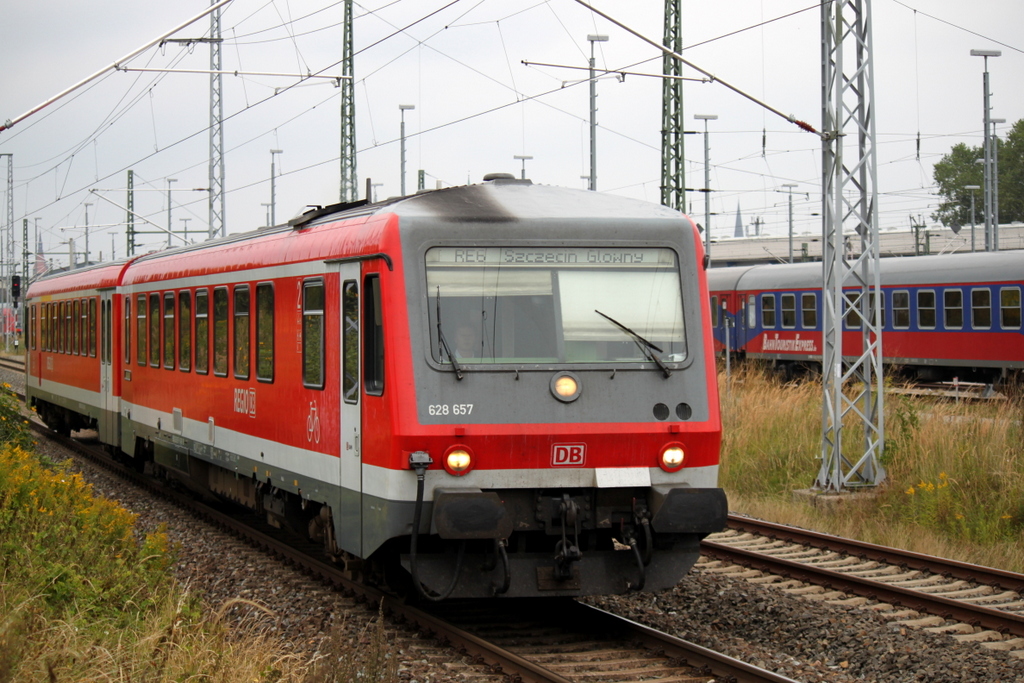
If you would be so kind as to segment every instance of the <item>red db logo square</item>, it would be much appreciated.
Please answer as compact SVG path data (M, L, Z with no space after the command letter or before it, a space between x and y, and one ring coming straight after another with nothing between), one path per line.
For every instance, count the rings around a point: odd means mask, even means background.
M552 467L582 467L585 463L585 454L586 444L582 443L576 444L554 444L552 451Z

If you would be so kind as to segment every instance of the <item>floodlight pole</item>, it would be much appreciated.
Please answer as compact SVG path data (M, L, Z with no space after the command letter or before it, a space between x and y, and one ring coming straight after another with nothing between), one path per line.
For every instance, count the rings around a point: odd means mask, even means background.
M283 153L283 150L275 149L271 149L270 152L272 158L271 167L271 191L270 214L269 226L273 226L276 225L276 176L275 155Z
M586 37L591 45L591 54L589 62L590 106L590 160L589 191L596 191L597 164L596 159L596 101L595 42L605 42L609 40L608 35L599 35L591 34Z
M407 104L400 104L399 106L401 117L400 139L401 143L401 161L400 166L401 180L400 184L401 196L405 196L406 192L406 145L405 122L404 116L405 111L415 109L415 105Z
M991 119L989 76L987 61L989 57L1001 57L1001 50L979 50L971 49L970 56L982 56L984 60L983 83L983 134L984 172L983 176L984 194L985 242L985 251L993 251L993 220L992 216L993 204L992 188L991 147L990 131Z
M789 255L788 260L790 264L794 263L793 240L793 189L799 185L792 183L786 183L781 186L788 189L783 191L789 195L788 200L788 251Z
M971 250L972 252L976 251L975 232L976 215L975 208L975 190L981 189L981 187L977 185L967 185L963 188L971 191Z
M705 254L710 256L711 246L710 205L710 172L709 149L708 124L708 120L717 120L718 116L714 114L694 114L695 120L704 120L704 186L700 191L704 193L705 213L705 222L704 226L705 234Z

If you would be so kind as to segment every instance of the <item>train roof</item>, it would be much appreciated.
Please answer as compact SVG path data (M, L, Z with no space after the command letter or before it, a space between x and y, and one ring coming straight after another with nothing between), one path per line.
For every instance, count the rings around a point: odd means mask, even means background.
M1024 274L1024 249L1015 251L982 252L933 256L916 256L900 258L884 258L879 261L883 286L951 285L969 283L1020 281ZM709 287L712 291L737 290L821 289L822 284L822 266L820 262L713 268L708 272Z

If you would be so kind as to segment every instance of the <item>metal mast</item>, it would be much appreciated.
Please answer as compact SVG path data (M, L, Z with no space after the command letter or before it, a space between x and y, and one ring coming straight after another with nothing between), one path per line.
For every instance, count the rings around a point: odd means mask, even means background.
M879 267L873 65L870 0L828 0L821 5L823 150L823 400L822 462L815 486L830 491L878 485L886 476L879 462L884 444L882 353L882 307ZM861 331L859 348L843 349L842 333L844 312L850 327ZM862 434L862 444L854 447L855 437L844 441L844 426ZM859 243L859 254L846 240ZM844 225L852 231L844 236Z
M211 13L210 57L210 84L209 203L209 238L225 235L225 200L224 196L225 174L224 159L222 79L221 36L220 8Z
M686 211L684 166L684 143L682 62L666 52L663 56L663 77L661 204L682 211ZM679 55L683 51L681 31L681 0L665 0L664 19L664 46Z
M358 196L356 165L356 148L354 90L354 56L353 43L352 0L344 0L344 22L341 71L343 76L338 84L341 90L341 102L340 123L341 127L340 144L340 201L348 202L357 200Z
M9 285L9 273L13 272L14 256L14 221L13 194L13 153L0 154L7 157L6 217L6 229L4 234L7 239L0 243L0 278L0 287L3 291L0 295L0 301L7 302L10 290ZM8 270L8 260L12 269Z

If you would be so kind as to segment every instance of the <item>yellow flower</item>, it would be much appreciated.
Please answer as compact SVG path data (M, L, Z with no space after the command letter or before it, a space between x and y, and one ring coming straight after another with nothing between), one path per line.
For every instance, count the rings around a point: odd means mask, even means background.
M914 495L916 490L913 486L911 486L904 492L908 495Z
M964 519L964 515L960 513L958 513L955 515L956 519L958 519L960 520Z
M1008 520L1008 519L1012 519L1012 516L1007 514L1001 516L1001 519Z

